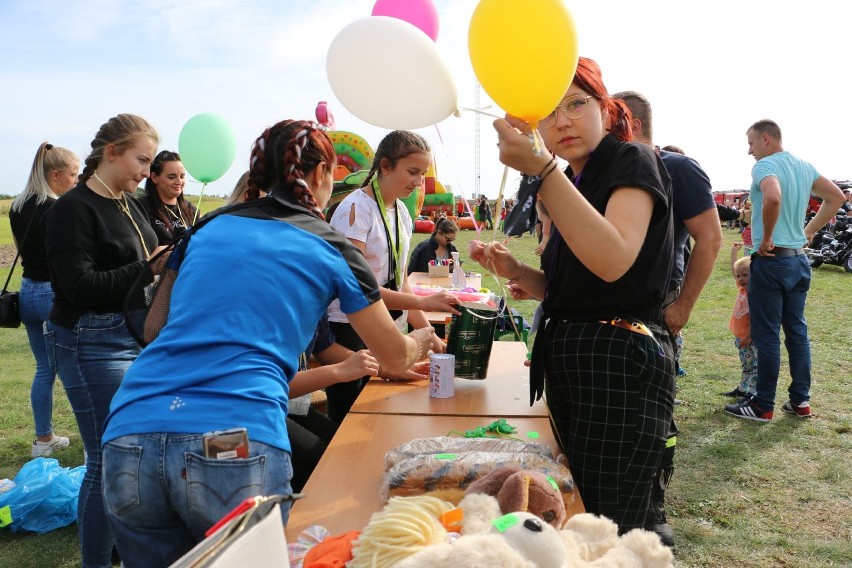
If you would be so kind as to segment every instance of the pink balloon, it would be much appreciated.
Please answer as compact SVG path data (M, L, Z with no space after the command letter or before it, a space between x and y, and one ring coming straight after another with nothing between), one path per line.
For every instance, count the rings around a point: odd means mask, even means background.
M432 0L377 0L372 11L372 16L388 16L409 22L427 34L433 41L437 41L439 26L438 12Z

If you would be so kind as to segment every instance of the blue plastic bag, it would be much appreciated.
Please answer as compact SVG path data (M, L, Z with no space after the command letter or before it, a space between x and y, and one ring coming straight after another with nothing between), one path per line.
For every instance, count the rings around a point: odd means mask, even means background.
M61 467L56 459L40 457L32 460L24 465L13 480L16 485L11 489L0 495L0 512L4 512L3 517L11 516L10 531L21 532L29 531L43 533L66 526L76 521L78 498L85 470L85 465L74 468Z

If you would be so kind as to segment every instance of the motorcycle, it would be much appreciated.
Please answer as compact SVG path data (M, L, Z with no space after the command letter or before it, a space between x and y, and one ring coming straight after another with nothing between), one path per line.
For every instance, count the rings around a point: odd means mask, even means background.
M815 236L807 252L812 269L827 264L843 266L847 273L852 273L852 219L844 215L838 215L837 219L830 231L820 230Z

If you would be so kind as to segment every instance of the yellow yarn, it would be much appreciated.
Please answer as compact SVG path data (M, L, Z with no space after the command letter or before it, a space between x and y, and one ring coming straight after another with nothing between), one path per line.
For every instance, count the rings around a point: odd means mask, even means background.
M352 568L389 568L426 547L438 543L446 541L447 533L438 518L456 507L452 504L430 496L392 497L383 510L373 514L367 526L353 543L353 559L348 565Z

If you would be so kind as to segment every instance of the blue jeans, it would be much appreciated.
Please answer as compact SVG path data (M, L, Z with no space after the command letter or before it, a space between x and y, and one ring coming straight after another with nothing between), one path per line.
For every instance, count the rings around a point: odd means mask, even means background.
M780 367L780 331L783 327L792 381L788 389L790 401L796 404L810 400L811 372L811 354L804 312L806 299L811 280L811 269L806 255L782 257L762 257L754 254L751 266L751 272L748 288L748 296L752 341L759 354L758 361L757 393L754 402L760 407L767 410L773 410Z
M101 493L101 437L111 401L129 367L142 350L126 329L123 314L85 312L72 330L48 321L45 326L45 335L48 352L63 384L72 407L87 455L86 471L79 494L77 519L83 567L110 567L113 539L104 511Z
M53 391L56 373L49 360L43 329L43 324L48 318L53 303L54 295L49 281L39 281L23 278L21 282L20 295L20 318L26 329L31 350L35 359L36 367L30 394L36 436L47 436L53 433L52 421Z
M103 449L104 466L103 471L104 502L107 515L119 553L126 567L170 565L203 539L205 531L247 498L259 495L290 494L291 461L289 452L255 441L250 441L250 458L223 460L203 457L202 434L149 433L122 436L106 443ZM286 525L289 515L289 505L282 504L282 523Z

